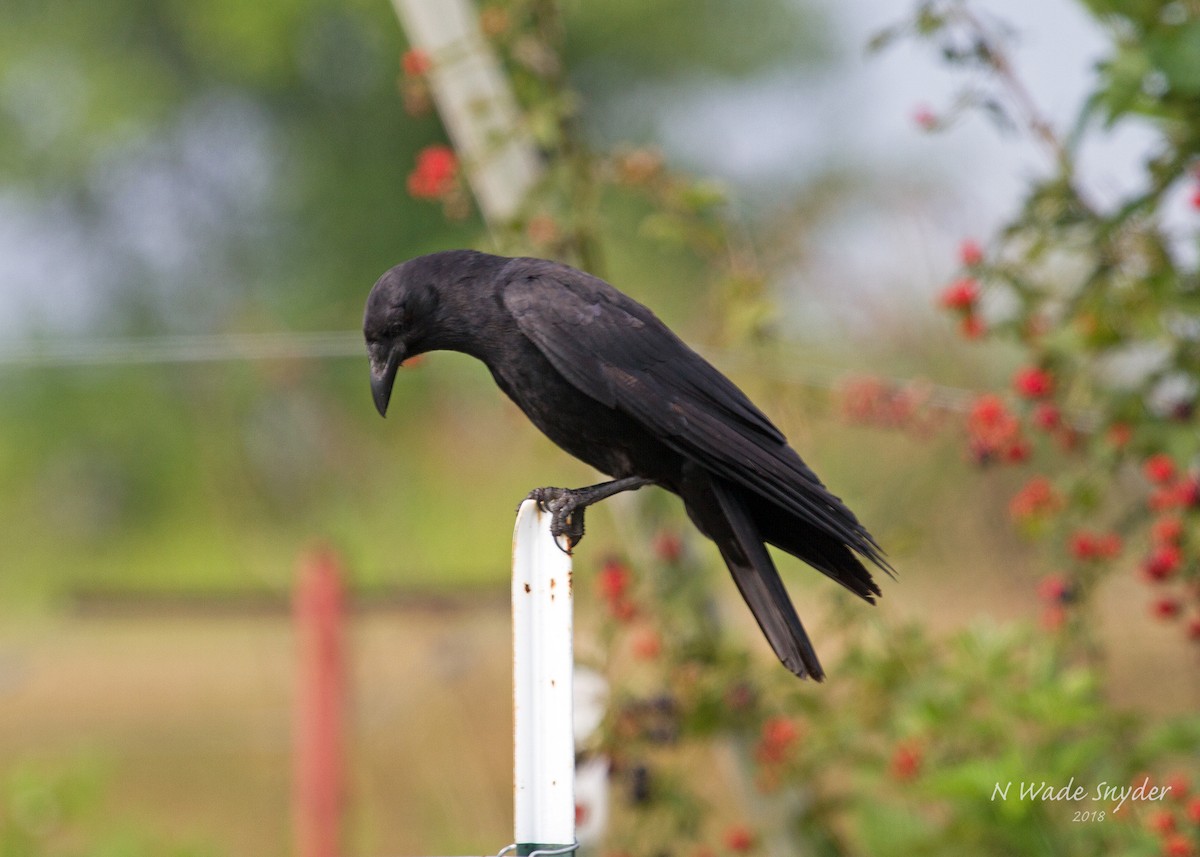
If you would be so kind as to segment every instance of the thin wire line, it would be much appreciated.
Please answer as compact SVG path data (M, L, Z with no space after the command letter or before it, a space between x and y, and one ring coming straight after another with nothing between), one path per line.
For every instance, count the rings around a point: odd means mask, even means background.
M268 360L331 359L353 357L365 359L366 351L359 331L326 331L241 334L212 334L157 336L112 339L70 340L24 343L0 347L0 367L56 367L102 365L131 365Z
M0 345L0 368L55 368L97 366L161 365L212 362L239 362L269 360L365 359L366 353L361 332L354 330L335 331L176 335L73 340L69 339ZM972 391L908 378L857 372L843 367L806 360L805 371L757 365L735 351L705 351L709 356L725 364L746 367L760 374L786 382L822 390L836 390L854 375L869 375L894 387L920 385L927 404L942 410L963 411L976 394Z

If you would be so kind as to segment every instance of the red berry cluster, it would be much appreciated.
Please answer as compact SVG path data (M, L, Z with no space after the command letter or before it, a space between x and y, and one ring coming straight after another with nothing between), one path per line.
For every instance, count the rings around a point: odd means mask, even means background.
M1063 575L1052 575L1043 579L1039 584L1037 590L1038 595L1043 603L1042 624L1047 630L1055 631L1061 628L1065 623L1067 616L1066 606L1074 599L1075 594L1073 585Z
M1030 445L1024 434L1019 420L1000 397L994 394L985 394L977 399L968 411L967 422L970 455L974 462L981 465L1001 461L1015 463L1027 460L1030 453Z
M799 728L793 719L782 716L775 716L763 721L755 754L756 759L763 763L778 763L784 761L790 754L799 737Z
M938 117L930 107L922 104L914 108L912 112L912 120L923 131L932 131L937 129L940 123Z
M968 274L953 281L941 293L938 301L941 307L956 314L958 318L962 335L969 339L976 339L986 334L986 326L979 311L981 292L979 282L973 274L984 262L985 257L982 247L974 240L966 239L961 244L959 250L959 260L963 268L967 269Z
M890 763L890 772L892 777L901 782L906 782L915 779L920 772L924 759L924 754L922 744L914 739L909 739L899 742L894 748Z
M969 449L972 460L979 464L999 462L1022 463L1031 457L1033 445L1022 421L1022 413L1013 409L998 394L985 394L976 399L969 409L966 426L969 439ZM1055 388L1054 376L1047 370L1036 367L1025 367L1014 375L1013 385L1029 425L1042 434L1056 439L1063 448L1072 449L1077 441L1077 431L1064 420L1058 407L1050 400Z
M1039 475L1030 479L1010 501L1009 510L1012 517L1018 521L1027 521L1050 514L1061 508L1064 502L1062 496L1047 477Z
M932 388L927 384L918 382L896 383L873 376L855 376L845 379L839 386L837 397L843 419L853 424L892 429L904 429L920 436L927 435L936 428L938 420L929 410Z
M1168 787L1164 801L1166 805L1145 816L1146 827L1159 838L1161 853L1166 857L1200 857L1200 795L1190 793L1190 780L1184 774L1176 774L1163 784Z
M458 160L453 150L446 145L432 145L424 148L418 153L414 170L408 176L407 184L409 192L415 198L433 200L443 199L457 187L458 169Z
M1184 469L1171 455L1160 452L1145 457L1141 468L1148 487L1146 504L1152 516L1149 543L1137 566L1142 579L1157 588L1150 614L1162 620L1186 620L1186 634L1200 642L1200 539L1195 534L1200 526L1200 474ZM1045 362L1023 366L1012 376L1010 399L994 394L981 395L970 407L966 421L970 456L977 464L1020 463L1030 458L1038 437L1055 441L1058 447L1068 450L1079 448L1087 438L1065 418L1055 398L1063 395L1056 375ZM1055 630L1065 623L1067 606L1077 591L1067 578L1077 578L1100 564L1118 559L1124 548L1118 533L1079 529L1066 534L1066 552L1075 565L1072 574L1048 578L1038 587L1043 606L1043 624ZM956 316L972 336L983 329L978 319L982 292L979 278L987 273L985 252L974 241L964 241L958 257L963 274L940 293L938 303ZM1010 501L1009 512L1019 524L1036 524L1067 506L1069 501L1046 476L1033 476ZM1130 424L1114 420L1091 444L1095 451L1121 459L1128 455L1135 431ZM1026 343L1034 340L1045 323L1034 318L1023 331Z
M630 646L631 652L636 659L650 661L654 660L661 654L663 646L662 638L658 630L652 627L646 626L638 629L630 635Z
M757 843L757 839L753 831L744 825L735 825L726 830L723 837L723 843L728 851L738 854L747 853L755 849Z
M632 575L627 565L615 558L610 558L604 564L597 578L597 587L599 595L613 617L619 621L626 622L635 617L637 611L629 595L629 590L632 580Z
M788 763L795 757L795 753L800 737L800 729L795 720L782 716L774 716L766 719L761 726L760 735L755 747L754 756L759 765L757 781L758 788L765 792L774 791L785 777Z
M1097 561L1114 559L1121 553L1123 546L1120 536L1114 532L1094 533L1084 530L1079 530L1072 534L1069 545L1070 553L1075 559L1083 561Z
M961 335L969 339L979 339L986 331L986 327L978 311L980 292L978 282L972 278L963 278L953 282L942 292L939 302L942 307L958 314Z
M405 109L411 116L423 116L429 113L432 108L432 102L427 77L434 65L427 53L419 49L414 48L405 52L401 58L401 74L398 85Z
M1150 542L1139 566L1142 579L1156 589L1156 595L1150 606L1151 614L1161 620L1175 620L1184 617L1189 593L1193 604L1192 614L1186 625L1186 633L1192 640L1200 640L1200 546L1194 534L1200 522L1200 478L1181 471L1171 456L1160 453L1148 457L1143 463L1142 472L1150 487L1147 502L1148 509L1156 515L1150 527Z

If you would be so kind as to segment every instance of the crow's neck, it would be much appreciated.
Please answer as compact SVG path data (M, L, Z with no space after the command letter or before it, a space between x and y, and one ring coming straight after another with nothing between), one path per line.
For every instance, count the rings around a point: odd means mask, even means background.
M480 253L470 253L447 277L438 292L437 322L426 350L452 350L472 356L491 366L500 359L512 335L518 332L514 321L503 305L499 271L509 259Z

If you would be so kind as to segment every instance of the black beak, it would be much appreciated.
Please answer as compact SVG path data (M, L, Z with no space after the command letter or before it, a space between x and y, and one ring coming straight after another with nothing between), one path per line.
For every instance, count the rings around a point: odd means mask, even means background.
M381 416L386 415L397 371L404 358L404 349L400 342L377 342L369 345L371 387L374 403Z

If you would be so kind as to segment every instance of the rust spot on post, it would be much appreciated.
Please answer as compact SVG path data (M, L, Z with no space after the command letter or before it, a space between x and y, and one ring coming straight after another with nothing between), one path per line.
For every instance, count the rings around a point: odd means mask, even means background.
M527 594L531 592L531 587L529 583L525 583L524 586L524 590Z

